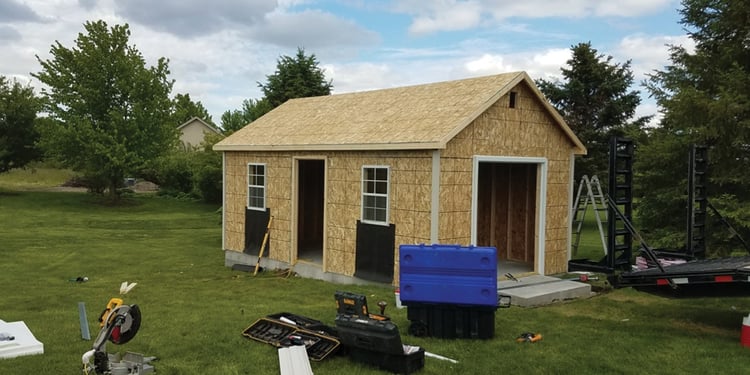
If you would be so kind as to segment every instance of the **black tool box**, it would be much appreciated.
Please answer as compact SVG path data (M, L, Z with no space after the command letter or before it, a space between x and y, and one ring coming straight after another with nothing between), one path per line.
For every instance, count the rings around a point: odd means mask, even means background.
M424 367L424 349L416 346L403 345L397 326L391 320L380 320L354 315L338 314L335 321L336 326L341 342L348 350L349 356L356 361L376 366L380 368L394 373L405 374L410 374Z
M432 303L420 303L410 302L407 308L407 318L411 323L409 327L409 334L419 337L430 337L450 339L460 338L477 339L490 339L494 337L495 329L495 314L497 307Z
M335 330L316 320L287 313L279 313L260 318L242 332L242 335L251 339L270 344L276 347L286 347L296 345L305 345L309 359L319 361L336 352L340 345L340 341L335 335Z

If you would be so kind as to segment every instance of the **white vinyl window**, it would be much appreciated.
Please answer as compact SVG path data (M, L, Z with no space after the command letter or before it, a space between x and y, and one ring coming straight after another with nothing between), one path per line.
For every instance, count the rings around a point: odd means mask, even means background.
M364 166L362 170L362 221L367 223L387 225L389 218L389 168L382 166Z
M247 207L250 209L265 211L266 207L265 203L266 181L266 168L265 164L258 164L248 163L248 194Z

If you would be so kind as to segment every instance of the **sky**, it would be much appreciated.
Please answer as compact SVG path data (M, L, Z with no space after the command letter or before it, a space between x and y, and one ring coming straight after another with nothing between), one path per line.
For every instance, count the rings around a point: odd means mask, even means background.
M691 49L692 43L679 21L680 0L299 0L0 0L0 75L17 79L38 89L41 84L30 76L42 69L37 59L50 60L50 47L57 42L70 49L87 21L104 20L109 25L128 24L131 32L130 41L143 55L149 67L162 57L169 59L170 77L175 81L172 94L189 94L192 100L201 102L218 125L224 111L241 109L243 99L261 99L262 93L258 85L275 72L280 56L295 56L298 48L303 48L306 55L314 55L332 84L334 94L443 81L516 71L526 71L532 78L561 79L561 71L570 57L570 47L588 41L600 53L612 57L615 64L629 61L636 80L633 89L641 92L643 99L636 116L655 115L659 110L640 84L648 73L669 65L668 45L681 45Z

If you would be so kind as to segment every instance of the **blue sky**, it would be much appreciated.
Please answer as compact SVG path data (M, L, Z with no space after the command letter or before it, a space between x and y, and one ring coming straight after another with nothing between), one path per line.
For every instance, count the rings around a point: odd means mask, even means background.
M70 48L87 20L103 19L111 25L127 23L131 29L131 41L151 65L161 56L170 59L171 77L175 82L173 93L185 93L205 105L216 123L224 111L239 109L244 99L262 97L258 84L275 71L278 57L295 55L297 47L304 47L307 54L315 54L337 93L385 88L523 70L535 78L557 79L569 55L571 45L590 41L595 49L619 62L631 61L637 84L650 72L669 64L667 44L683 45L689 48L692 44L679 22L679 0L381 0L219 0L207 1L185 0L0 0L0 75L13 77L39 87L29 74L40 71L35 55L48 59L50 46L57 41ZM636 86L645 96L637 115L657 114L657 108L640 86Z

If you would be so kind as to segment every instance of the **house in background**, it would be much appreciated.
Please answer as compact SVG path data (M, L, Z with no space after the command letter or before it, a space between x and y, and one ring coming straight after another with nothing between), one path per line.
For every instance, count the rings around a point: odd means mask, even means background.
M204 141L206 134L222 134L221 131L214 126L197 117L194 117L177 127L180 132L180 140L183 146L187 149L193 149L200 146Z
M335 280L342 276L398 284L398 245L425 243L496 246L500 263L511 263L529 273L552 274L566 271L570 248L570 210L572 198L574 157L585 153L586 149L524 71L497 75L398 88L290 100L215 145L214 150L223 152L223 246L226 265L255 264L269 219L273 216L264 266L290 267L304 276Z

